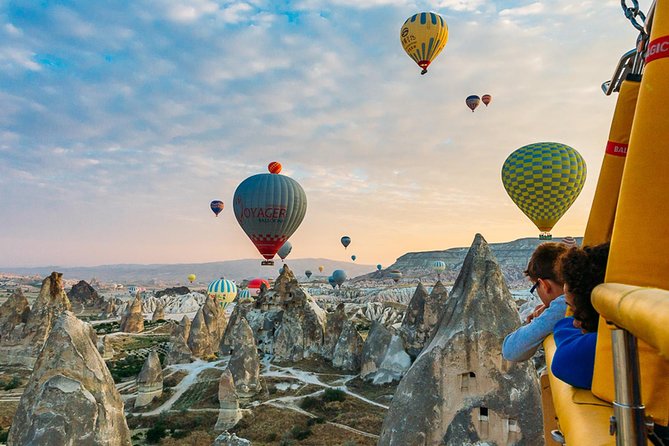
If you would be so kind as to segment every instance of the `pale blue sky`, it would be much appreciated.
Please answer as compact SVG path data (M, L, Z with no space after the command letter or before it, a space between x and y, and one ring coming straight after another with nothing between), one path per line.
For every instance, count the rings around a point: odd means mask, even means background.
M301 182L310 200L305 221L292 239L292 257L326 257L343 260L356 253L359 262L388 264L407 251L439 249L469 244L477 231L493 242L537 235L537 231L506 195L498 174L504 159L516 148L536 141L559 141L575 147L587 161L589 174L584 191L553 232L558 235L582 235L598 174L615 98L602 95L599 85L609 78L619 56L634 46L635 32L623 16L618 0L468 1L415 2L398 0L208 1L0 1L0 266L73 265L203 262L260 256L233 219L231 199L237 185L247 176L264 171L271 160L283 162L284 172ZM449 24L449 43L424 77L399 44L399 28L408 16L426 9L440 13ZM463 102L466 95L492 93L494 103L471 114ZM222 199L227 207L217 220L207 208L212 199ZM338 242L345 233L354 239L345 253Z

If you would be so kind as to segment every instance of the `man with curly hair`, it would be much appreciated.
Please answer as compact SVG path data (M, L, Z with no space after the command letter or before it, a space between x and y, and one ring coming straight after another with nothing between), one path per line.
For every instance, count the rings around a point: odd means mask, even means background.
M556 323L554 330L556 349L551 368L554 375L561 380L576 387L590 389L592 384L599 317L591 302L591 293L596 286L604 282L609 251L609 244L605 243L594 247L572 248L562 255L558 262L558 273L564 284L565 299L567 304L573 311L573 317L568 317Z
M532 284L531 293L536 293L542 302L527 319L527 323L505 337L502 348L502 355L507 360L517 362L528 360L533 356L542 343L545 337L552 333L555 323L565 317L566 305L563 293L563 284L555 270L557 259L570 248L564 244L560 243L547 242L538 246L531 257L525 274Z

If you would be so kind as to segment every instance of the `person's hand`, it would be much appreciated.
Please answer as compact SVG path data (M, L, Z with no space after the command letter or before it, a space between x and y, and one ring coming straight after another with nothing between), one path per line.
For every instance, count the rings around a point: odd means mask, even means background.
M528 316L526 320L527 323L531 322L534 318L538 317L547 307L542 303L535 307L535 309Z

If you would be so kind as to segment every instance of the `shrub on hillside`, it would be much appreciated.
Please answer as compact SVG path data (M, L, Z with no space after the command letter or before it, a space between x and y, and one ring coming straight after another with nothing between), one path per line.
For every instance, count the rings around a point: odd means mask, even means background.
M346 400L346 393L339 389L331 388L327 388L324 392L322 397L323 401L327 402L338 401L340 402Z

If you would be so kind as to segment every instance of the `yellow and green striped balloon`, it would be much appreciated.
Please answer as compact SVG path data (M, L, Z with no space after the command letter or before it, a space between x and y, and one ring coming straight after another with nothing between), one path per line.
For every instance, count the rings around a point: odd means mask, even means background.
M401 27L400 36L402 46L408 55L423 69L421 74L425 74L430 63L436 58L446 45L448 38L448 28L446 23L440 15L430 12L422 12L409 17Z
M503 164L501 176L504 187L513 201L521 210L537 227L542 233L540 238L550 238L550 230L572 205L582 190L586 177L586 165L581 155L573 148L564 144L552 142L540 142L521 147L512 153Z

